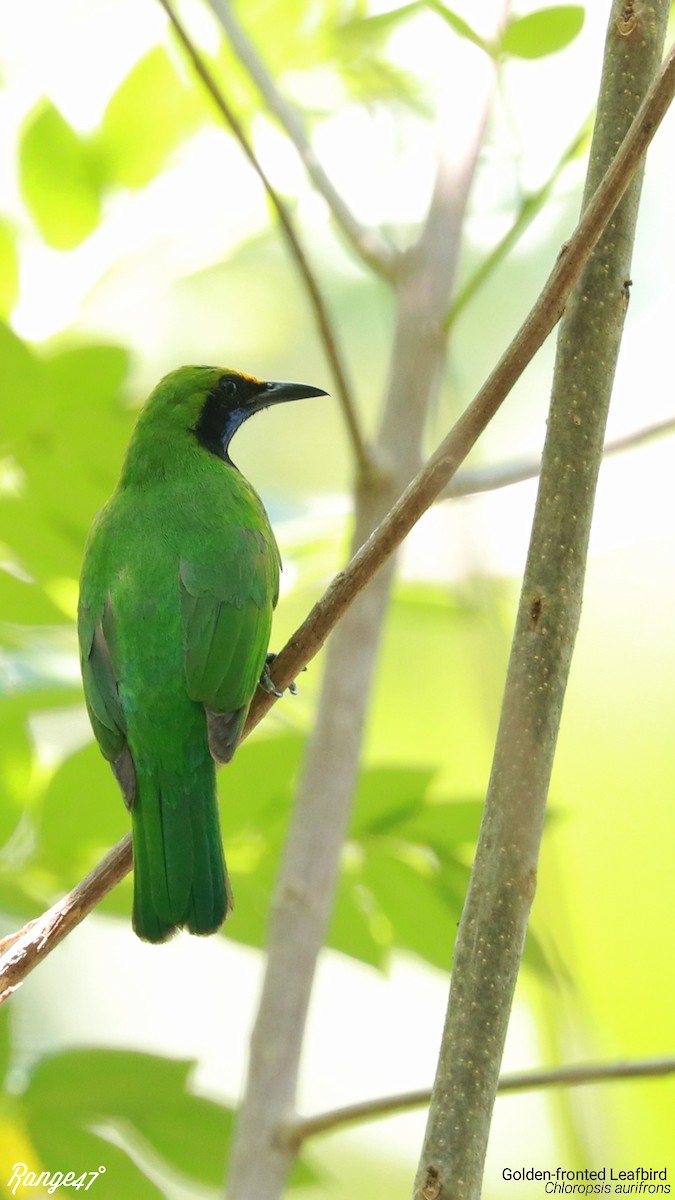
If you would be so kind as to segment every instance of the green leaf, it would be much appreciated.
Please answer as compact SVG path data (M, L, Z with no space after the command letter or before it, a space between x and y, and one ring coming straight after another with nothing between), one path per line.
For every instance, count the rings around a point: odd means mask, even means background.
M95 139L95 145L105 177L130 188L140 188L152 179L164 162L169 152L203 120L209 115L200 93L180 79L165 49L156 46L136 64L110 100Z
M19 152L20 185L24 199L43 237L51 246L61 250L72 249L85 239L98 225L101 217L100 182L90 148L49 101L45 100L28 117L23 129Z
M85 514L87 524L101 505L107 500L118 480L123 457L136 416L123 403L124 385L128 374L130 357L128 351L119 346L94 344L67 349L54 355L47 362L48 382L53 395L54 421L52 456L56 448L60 456L59 468L63 471L67 459L78 477L60 490L68 492L74 485L87 487L91 495L90 508ZM42 462L38 477L43 480L46 463ZM72 504L81 504L72 491Z
M3 698L0 704L0 744L2 751L0 758L0 845L4 846L13 832L27 803L33 758L33 751L27 734L25 702L23 697L17 700ZM3 866L5 871L10 864L5 859Z
M17 300L19 287L19 270L14 227L4 218L0 218L0 315L7 316L13 308Z
M380 967L385 966L390 949L398 946L411 950L436 965L447 968L468 881L468 869L457 856L460 847L475 842L482 806L476 801L431 802L426 796L434 772L421 768L384 767L365 771L360 781L350 836L345 852L339 890L328 944Z
M2 421L0 428L0 446L6 446L14 439L21 436L33 420L36 397L41 395L44 384L44 373L42 365L25 343L13 332L5 322L0 321L0 394L3 398Z
M583 6L571 5L560 5L542 9L522 17L514 17L508 23L501 40L501 49L505 54L528 59L534 59L558 52L569 44L577 37L583 26L585 14Z
M457 925L461 912L461 904L452 903L439 887L434 869L420 869L416 864L398 857L384 845L369 849L363 875L364 883L391 924L393 945L413 951L434 965L446 970L450 968Z
M9 420L14 439L12 447L13 457L26 478L21 494L0 499L0 523L3 539L32 577L40 582L77 579L86 532L95 514L109 496L117 480L124 449L131 429L132 415L121 403L121 390L128 366L128 354L117 347L95 345L62 351L43 363L36 364L21 342L11 342L5 334L7 358L3 359L3 329L0 325L0 385L3 370L13 362L17 364L17 380L8 380L10 397Z
M4 911L20 914L25 920L38 915L53 898L53 891L43 874L37 878L34 871L36 831L44 785L42 775L36 770L33 744L29 732L29 716L69 704L72 699L72 691L52 687L19 692L12 696L3 697L0 703L0 841L3 845L0 860L0 907Z
M432 770L401 767L390 768L382 767L365 771L360 780L355 801L351 836L357 839L398 830L402 821L417 811L434 774Z
M69 406L76 406L78 415L73 424L78 424L87 411L90 418L95 417L98 424L101 409L107 410L112 408L119 413L119 396L129 371L130 355L128 349L115 345L96 343L57 350L47 359L50 382L57 394L59 405L67 411Z
M65 614L55 604L39 584L22 579L0 565L0 643L7 641L5 623L30 625L63 624ZM3 511L3 504L0 502L0 518Z
M371 894L363 884L360 870L356 879L344 867L339 879L327 942L330 947L381 970L386 968L392 943L392 928Z
M27 1126L42 1162L67 1165L74 1161L91 1171L105 1164L106 1170L95 1182L96 1194L104 1200L119 1200L120 1195L143 1199L162 1195L130 1157L89 1131L99 1125L113 1125L142 1159L150 1147L166 1166L201 1184L218 1187L224 1174L234 1118L231 1109L190 1093L187 1082L195 1064L142 1053L99 1049L64 1052L42 1060L33 1072L23 1099ZM302 1174L304 1183L316 1177L305 1168Z
M427 0L429 8L438 14L458 36L465 38L488 53L492 53L490 48L483 38L459 15L438 0Z
M77 578L88 520L94 515L95 506L77 485L77 476L71 469L71 477L64 480L64 495L55 499L54 510L47 502L29 492L23 497L0 500L0 523L3 539L32 577L43 583L52 578ZM69 493L79 494L82 502L79 512L74 507L65 523L60 519L55 508L69 507ZM50 481L54 484L56 473L51 467L39 487L47 491Z
M10 1005L4 1004L0 1009L0 1084L3 1084L6 1078L11 1057L11 1051L12 1045L10 1021Z
M226 936L248 945L261 946L265 944L270 903L289 817L295 780L303 749L303 738L294 735L270 738L256 737L244 743L238 750L233 761L219 773L221 824L226 855L235 898L235 910L224 931Z
M398 827L397 834L405 841L430 847L440 859L446 860L450 854L454 859L456 847L467 844L475 845L478 835L483 809L483 802L476 800L451 800L443 802L428 802L419 806L409 818L405 818Z
M420 12L425 6L424 0L411 0L411 2L383 12L365 16L357 15L344 22L340 28L343 35L355 34L357 38L365 39L371 44L376 40L381 44L385 42L386 37L402 23Z
M39 829L39 849L36 861L37 870L48 872L53 878L55 890L69 890L129 829L129 818L113 775L96 744L92 742L65 759L52 778L44 796L42 817Z
M457 35L470 41L484 50L489 49L484 40L462 17L439 0L411 0L411 2L390 10L370 16L353 18L341 27L346 31L363 32L371 42L376 39L380 44L396 28L402 23L427 8L436 13Z
M382 13L370 15L356 15L327 25L317 47L320 57L337 71L347 92L360 102L366 104L381 101L402 102L419 110L424 110L420 88L414 76L393 63L386 53L387 39L397 26L424 7L423 0L414 0L410 4Z

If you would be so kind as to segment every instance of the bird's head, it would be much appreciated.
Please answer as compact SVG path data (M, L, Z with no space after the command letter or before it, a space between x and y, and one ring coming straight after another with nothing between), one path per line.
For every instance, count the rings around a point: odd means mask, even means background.
M253 376L232 370L205 366L184 366L166 375L153 391L139 417L133 441L144 443L169 440L176 448L187 439L229 463L228 446L235 432L253 414L278 403L328 394L322 389L301 383L263 381Z

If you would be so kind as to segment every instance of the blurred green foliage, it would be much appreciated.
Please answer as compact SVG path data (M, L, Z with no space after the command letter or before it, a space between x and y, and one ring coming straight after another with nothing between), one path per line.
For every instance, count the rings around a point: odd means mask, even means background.
M157 1166L169 1177L218 1188L224 1173L224 1150L231 1135L233 1115L230 1109L192 1094L189 1086L194 1064L135 1052L107 1050L65 1051L45 1058L31 1071L19 1095L6 1108L15 1133L31 1151L31 1168L38 1174L42 1164L63 1163L63 1175L68 1168L100 1174L94 1181L97 1193L108 1200L119 1200L120 1194L142 1200L154 1200L165 1194L153 1179ZM302 1185L313 1181L316 1174L301 1162L295 1172L294 1183ZM151 1164L156 1169L148 1174L141 1167ZM115 1135L122 1139L122 1146L114 1144Z
M502 53L528 59L535 59L560 51L578 36L583 26L584 20L584 8L579 5L561 5L543 8L522 17L512 16L508 21L501 40L500 49Z

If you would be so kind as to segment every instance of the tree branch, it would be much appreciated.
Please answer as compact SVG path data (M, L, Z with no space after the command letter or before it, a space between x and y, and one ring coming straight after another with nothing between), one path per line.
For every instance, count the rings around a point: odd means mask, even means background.
M336 332L318 280L310 264L288 207L277 192L259 161L242 125L220 86L197 49L186 28L174 10L170 0L158 0L168 17L193 67L258 177L277 215L282 231L305 286L315 317L319 333L334 379L337 396L343 413L359 474L369 476L374 469L372 458L361 431L343 354L338 347Z
M359 257L369 266L384 278L392 279L396 254L371 230L359 222L331 181L317 157L296 110L281 93L253 44L238 21L229 0L207 0L225 32L235 54L255 85L270 111L276 118L294 147L318 193L324 198L338 226Z
M612 216L568 302L559 335L550 412L529 553L522 588L491 775L469 888L455 943L449 1003L414 1194L415 1200L441 1196L450 1200L480 1200L485 1157L504 1044L535 885L545 807L570 664L580 616L589 536L609 403L627 305L627 285L642 179L640 170ZM618 139L628 130L661 58L669 7L668 0L632 7L627 34L622 33L625 0L614 0L610 16L596 124L591 149L584 205L605 186Z
M541 468L541 458L517 462L497 464L491 467L482 467L459 471L437 498L439 502L449 499L463 497L501 489L539 476ZM606 443L603 452L603 458L613 456L675 432L675 418L668 418L642 428Z
M501 1094L557 1087L573 1087L639 1078L660 1077L675 1073L675 1056L660 1059L610 1063L583 1064L553 1068L546 1070L524 1071L501 1076L497 1090ZM282 1135L297 1152L308 1138L341 1128L347 1125L428 1106L433 1091L429 1088L369 1100L291 1121L285 1126Z
M131 834L128 834L64 897L35 920L30 922L11 939L5 939L5 944L10 943L10 947L0 955L0 1004L7 1000L31 971L84 919L109 891L128 874L132 866Z
M271 674L278 689L285 688L316 654L349 605L396 548L449 481L554 326L599 237L647 149L675 93L675 47L669 53L610 168L560 257L534 306L501 359L462 416L362 548L337 576L274 661ZM19 984L31 969L61 940L50 931L56 914L59 929L75 927L131 868L130 839L126 836L65 898L21 932L8 954L0 955L0 999ZM275 698L258 690L251 707L245 734L262 720ZM117 862L117 873L109 869L110 861Z

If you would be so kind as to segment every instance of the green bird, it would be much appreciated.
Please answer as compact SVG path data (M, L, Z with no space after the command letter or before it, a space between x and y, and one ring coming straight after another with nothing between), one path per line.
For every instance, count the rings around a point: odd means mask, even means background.
M133 926L138 936L150 942L164 942L179 926L199 935L217 931L232 905L219 825L215 764L229 761L237 746L253 694L265 672L273 610L277 602L280 562L278 548L261 499L228 457L234 432L253 414L278 403L327 394L320 388L289 382L265 382L240 372L210 367L183 367L167 375L151 394L138 419L115 492L93 523L86 545L81 576L78 630L85 699L94 734L118 781L131 816L134 866Z

